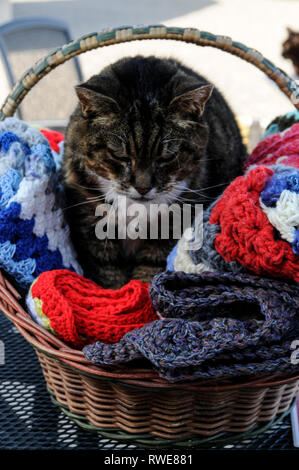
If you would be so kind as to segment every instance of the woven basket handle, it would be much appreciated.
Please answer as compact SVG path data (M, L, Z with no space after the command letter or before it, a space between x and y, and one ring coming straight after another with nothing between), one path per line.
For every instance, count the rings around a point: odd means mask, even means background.
M299 86L289 76L254 49L248 47L239 42L233 41L230 37L214 35L210 33L191 28L167 27L163 25L153 25L155 26L135 27L121 27L96 33L92 33L85 35L80 38L54 50L40 60L32 67L27 70L13 88L11 92L7 97L0 111L0 120L13 115L18 106L27 94L41 78L48 74L51 70L75 56L90 50L105 46L137 40L150 39L168 39L182 41L202 46L209 46L214 47L237 56L254 65L263 72L276 83L283 93L291 100L295 107L299 110Z

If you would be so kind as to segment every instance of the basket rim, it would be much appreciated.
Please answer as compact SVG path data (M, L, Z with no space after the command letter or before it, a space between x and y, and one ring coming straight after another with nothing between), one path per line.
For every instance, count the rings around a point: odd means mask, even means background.
M22 336L40 353L49 356L62 363L66 367L74 370L78 373L97 380L111 380L132 388L142 389L187 390L219 391L248 388L254 389L258 388L278 386L299 381L299 373L288 373L256 376L250 377L237 377L230 379L205 379L172 383L160 377L156 371L151 368L133 367L129 365L111 366L102 366L92 363L85 358L83 352L72 348L35 322L19 302L22 297L12 284L6 278L4 273L0 269L0 309L7 318L12 321Z
M6 98L0 110L0 120L13 115L21 102L35 84L55 68L76 56L94 49L132 41L161 39L166 40L174 40L194 44L198 46L209 46L234 55L250 63L267 75L291 101L299 111L299 85L282 70L255 49L224 35L215 34L191 27L166 26L162 24L145 26L123 26L85 34L78 39L70 42L53 50L38 61L31 67L25 71Z

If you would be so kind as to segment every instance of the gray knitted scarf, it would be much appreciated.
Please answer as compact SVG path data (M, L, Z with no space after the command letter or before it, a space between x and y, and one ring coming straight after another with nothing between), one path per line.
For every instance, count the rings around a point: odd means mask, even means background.
M161 376L171 382L209 378L221 379L236 376L245 376L283 372L292 372L299 371L299 365L291 362L291 345L294 339L299 339L299 288L297 283L289 283L243 274L234 275L230 273L222 274L209 273L197 274L188 274L181 272L166 272L155 277L150 288L150 295L155 309L162 314L163 318L128 333L116 344L95 343L84 348L85 357L92 362L99 364L120 364L143 358L151 362Z

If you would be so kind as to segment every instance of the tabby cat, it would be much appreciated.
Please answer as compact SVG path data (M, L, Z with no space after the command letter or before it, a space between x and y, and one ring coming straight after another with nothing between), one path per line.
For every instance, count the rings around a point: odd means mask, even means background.
M94 231L100 218L95 215L96 207L103 202L117 204L118 195L126 196L129 204L139 202L147 208L154 203L210 203L241 170L246 153L234 115L220 92L204 78L175 60L137 56L119 60L75 89L80 102L72 115L67 129L63 165L63 175L66 194L66 213L71 229L71 236L86 275L105 287L118 288L133 278L148 281L157 273L165 268L166 258L176 240L168 239L98 239Z

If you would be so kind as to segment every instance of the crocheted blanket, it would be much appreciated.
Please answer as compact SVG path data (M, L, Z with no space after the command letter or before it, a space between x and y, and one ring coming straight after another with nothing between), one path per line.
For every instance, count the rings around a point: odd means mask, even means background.
M0 124L0 266L18 282L21 287L28 288L35 278L41 273L48 270L66 268L81 273L81 269L76 259L75 253L70 240L69 229L66 223L62 209L63 205L63 196L58 180L58 173L61 157L58 153L51 149L48 141L40 131L14 118L8 118ZM61 139L57 138L51 145L59 152L59 143Z
M194 240L189 241L183 236L168 257L167 269L195 273L210 271L241 273L249 271L264 276L271 276L299 281L299 123L295 123L289 128L275 134L270 133L271 125L267 137L259 143L247 160L244 166L246 173L233 181L219 198L205 212L202 221L196 220L194 226L194 235L198 234L198 230L203 230L203 240L201 245L194 249Z
M161 376L172 382L208 378L218 378L298 371L299 366L290 362L292 341L299 338L299 287L278 281L247 275L205 273L200 275L186 274L182 272L171 272L156 276L150 288L150 295L155 309L160 312L163 318L124 335L118 343L109 345L99 342L86 346L83 350L85 357L96 364L107 364L112 365L124 363L137 359L144 358L151 362Z

